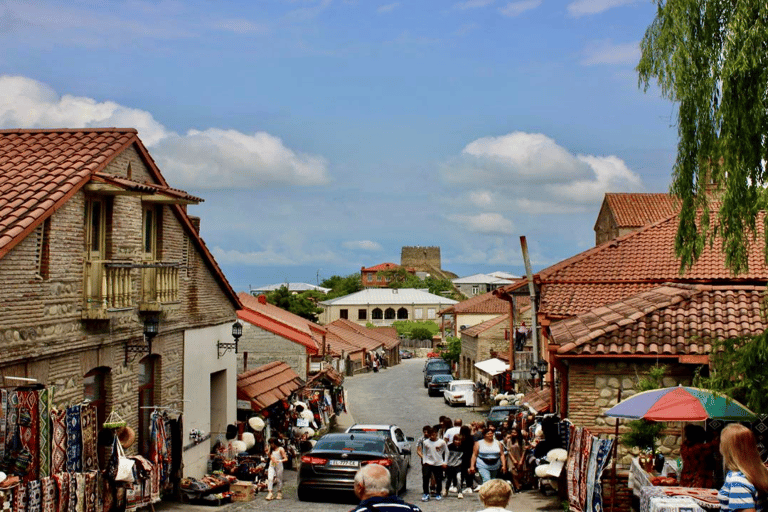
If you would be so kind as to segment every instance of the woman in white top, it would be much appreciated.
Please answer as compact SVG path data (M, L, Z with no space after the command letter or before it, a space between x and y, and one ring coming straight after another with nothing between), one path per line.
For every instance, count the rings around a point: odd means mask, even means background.
M268 456L269 460L268 475L267 479L268 493L265 499L268 500L278 499L279 500L283 498L282 494L283 476L283 463L288 461L286 452L284 448L280 446L276 438L271 438L268 443L270 448ZM276 496L272 496L273 484L276 489Z
M489 426L483 429L483 437L475 443L473 451L470 469L470 473L479 472L484 483L496 478L500 469L503 474L506 472L506 457L504 457L504 450L501 442L495 439L495 427Z

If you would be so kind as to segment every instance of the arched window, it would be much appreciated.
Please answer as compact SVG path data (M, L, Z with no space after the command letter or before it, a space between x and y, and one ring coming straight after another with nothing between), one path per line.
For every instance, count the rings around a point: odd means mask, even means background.
M405 307L398 309L397 314L397 319L401 320L402 319L408 319L408 311Z
M138 391L139 397L139 430L138 437L140 454L148 454L150 435L150 421L154 406L157 405L156 400L156 381L156 376L159 369L159 356L153 355L145 356L140 362L139 367L139 387Z
M395 310L392 308L387 308L384 315L386 320L387 318L388 320L392 319L395 319Z
M371 318L374 320L381 320L383 317L383 313L381 309L379 308L375 308L371 313Z

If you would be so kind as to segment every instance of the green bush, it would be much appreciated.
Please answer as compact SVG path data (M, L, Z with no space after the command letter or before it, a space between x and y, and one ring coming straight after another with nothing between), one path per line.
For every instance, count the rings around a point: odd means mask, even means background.
M430 330L424 327L416 327L411 330L410 335L411 339L417 339L421 340L426 339L432 339L433 334Z

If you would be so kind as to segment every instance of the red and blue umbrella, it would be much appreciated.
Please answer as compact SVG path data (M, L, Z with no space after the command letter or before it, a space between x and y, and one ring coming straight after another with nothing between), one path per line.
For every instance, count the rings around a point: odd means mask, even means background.
M666 421L702 421L708 419L716 419L736 421L750 421L755 419L756 415L742 404L722 394L710 390L684 386L676 386L637 393L608 410L605 414L612 417L653 420L661 422Z

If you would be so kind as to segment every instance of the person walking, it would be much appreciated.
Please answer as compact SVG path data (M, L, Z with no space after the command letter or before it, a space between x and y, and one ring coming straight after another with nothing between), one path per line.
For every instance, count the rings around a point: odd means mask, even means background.
M453 438L452 442L448 444L448 458L447 462L445 488L442 495L446 496L448 492L457 492L457 499L463 499L463 494L460 485L459 478L459 474L461 470L462 458L463 456L461 442L461 435L457 433Z
M357 471L354 480L354 493L361 500L358 506L349 512L422 512L418 506L406 502L391 492L391 474L385 467L378 464L367 464Z
M764 508L766 495L768 495L768 470L763 464L759 454L754 434L747 428L739 424L729 424L722 430L720 438L720 452L723 457L725 466L728 470L723 487L719 490L718 497L721 512L761 512Z
M484 483L496 478L500 469L502 473L506 472L506 463L503 446L495 437L495 428L491 426L483 428L483 438L475 443L470 469L470 473L479 472Z
M462 496L463 498L463 494L472 494L474 475L470 475L469 470L471 463L475 442L472 433L472 431L469 426L463 425L460 430L461 441L462 461L460 468Z
M431 477L434 476L436 487L435 499L439 502L442 498L442 490L443 470L447 467L448 455L448 448L444 440L438 437L438 432L434 428L430 428L428 439L424 440L422 451L423 458L422 473L422 482L423 492L422 501L426 502L430 500L429 486Z
M281 446L276 438L270 438L268 442L269 446L269 451L268 455L269 461L269 465L267 479L268 495L264 498L268 501L275 499L279 500L283 499L282 491L283 481L283 474L284 464L288 459L285 449ZM276 491L276 495L273 495L273 486Z
M520 435L516 429L512 429L507 435L505 442L505 446L507 455L507 467L514 493L521 491L521 484L520 475L523 465L523 449Z

